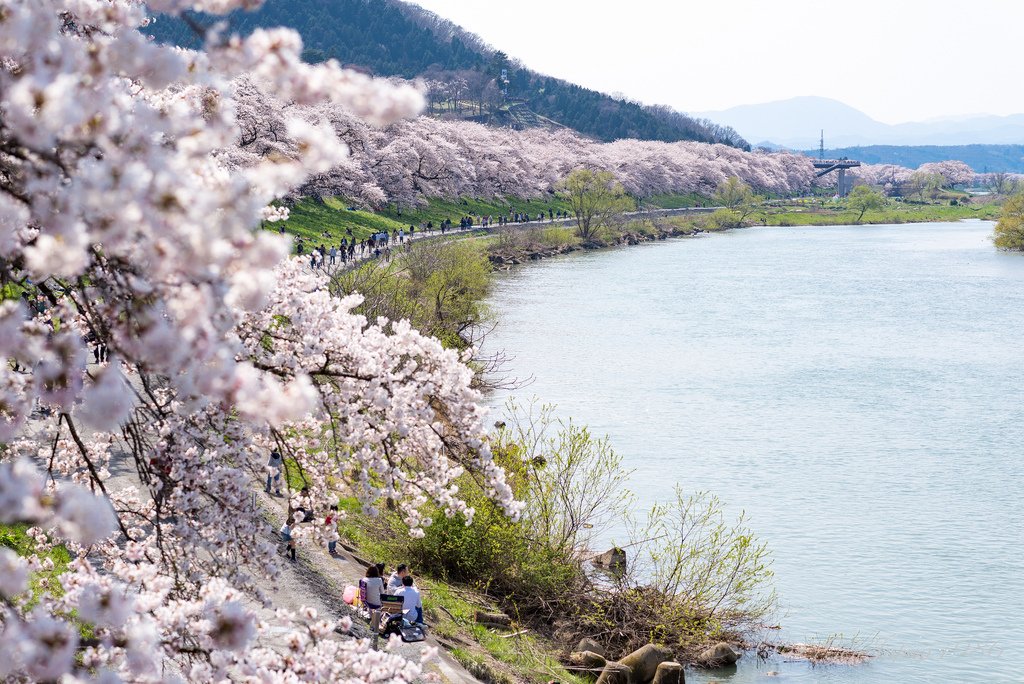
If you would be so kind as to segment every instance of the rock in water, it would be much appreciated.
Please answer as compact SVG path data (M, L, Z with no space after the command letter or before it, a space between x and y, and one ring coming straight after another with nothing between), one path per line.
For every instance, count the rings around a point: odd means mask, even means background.
M607 653L601 645L593 639L586 637L580 640L575 650L578 652L582 652L589 651L601 655L602 657L606 657Z
M612 662L608 662L598 679L596 684L631 684L631 671L629 667L620 663Z
M626 554L624 550L620 548L613 548L595 557L593 560L594 565L617 572L624 572L626 568Z
M667 661L659 664L651 684L685 684L685 676L683 667L680 663L672 661Z
M697 658L697 663L703 667L708 668L715 668L734 664L740 658L741 654L733 649L730 645L724 642L720 642L701 652Z
M574 652L570 654L569 661L580 675L593 679L599 676L607 664L605 657L592 651L587 650Z
M653 644L648 644L620 659L620 663L627 666L631 669L634 682L639 683L648 682L653 679L660 664L666 661L673 660L674 654L672 650L664 646Z

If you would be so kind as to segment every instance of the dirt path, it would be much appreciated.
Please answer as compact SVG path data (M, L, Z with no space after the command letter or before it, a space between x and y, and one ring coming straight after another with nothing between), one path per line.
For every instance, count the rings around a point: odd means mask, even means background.
M339 545L333 558L324 547L314 545L310 542L299 542L296 562L284 561L284 570L276 586L266 588L275 605L296 608L302 605L313 607L319 612L337 619L348 615L353 621L352 635L359 638L368 638L371 632L366 621L341 599L345 586L358 584L358 580L365 575L365 567ZM438 647L438 655L424 669L439 676L441 681L453 684L481 684L470 674L443 648L430 636L425 642L399 645L397 652L412 660L418 661L424 649L429 646ZM269 516L275 529L280 527L285 515L284 498L274 497L261 492L257 499L258 504ZM261 616L269 621L274 618L272 610L265 610ZM321 518L315 518L310 524L322 523Z

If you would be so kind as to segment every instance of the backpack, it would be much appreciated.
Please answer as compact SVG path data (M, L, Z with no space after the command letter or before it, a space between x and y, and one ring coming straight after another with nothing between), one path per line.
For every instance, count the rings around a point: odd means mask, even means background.
M380 632L381 637L388 637L393 634L400 636L401 640L406 643L414 643L426 640L426 633L422 625L417 623L411 623L404 619L403 614L393 614L381 625Z

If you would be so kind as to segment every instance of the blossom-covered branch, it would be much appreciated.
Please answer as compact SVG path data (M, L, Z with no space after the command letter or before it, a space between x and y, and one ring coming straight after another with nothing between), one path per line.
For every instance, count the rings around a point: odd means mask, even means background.
M325 506L349 488L369 507L401 506L414 533L430 522L420 512L428 500L470 515L451 481L466 469L478 474L511 516L519 512L500 469L494 467L471 373L456 355L400 322L368 321L350 312L356 301L333 299L323 283L288 261L286 239L255 229L262 220L281 220L288 212L267 205L314 177L346 166L349 148L328 112L382 127L418 113L423 101L417 89L346 71L336 64L304 65L299 37L291 31L259 31L245 39L211 33L203 53L153 45L137 29L148 21L146 6L136 0L0 0L0 374L0 524L24 526L35 550L24 558L0 549L0 678L75 681L217 680L232 677L274 681L412 681L420 665L335 635L349 627L306 610L279 610L278 619L291 627L272 649L251 607L270 600L260 589L279 572L263 513L252 505L254 482L264 481L268 450L278 448L305 477L304 506ZM272 129L256 129L259 140L275 135L284 147L243 164L231 163L235 143L253 129L234 93L246 78L258 80L294 108L278 111ZM56 585L32 595L29 573L47 569L46 551L57 543L66 546L74 558ZM250 0L153 0L152 10L226 12L259 4Z

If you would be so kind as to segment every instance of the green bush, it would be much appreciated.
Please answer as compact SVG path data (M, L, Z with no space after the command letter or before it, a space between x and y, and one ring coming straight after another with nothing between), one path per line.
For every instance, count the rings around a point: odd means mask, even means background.
M371 260L354 269L340 272L333 278L332 289L339 294L360 293L364 302L355 310L372 321L381 316L394 320L409 320L416 329L439 340L448 348L464 349L471 345L474 328L488 322L490 315L484 303L490 287L490 267L485 253L479 246L468 241L455 240L413 243L409 251L398 253L390 262Z
M1024 251L1024 192L1020 192L1008 199L1004 205L1002 212L994 232L994 243L1000 249L1016 251Z
M520 622L543 629L558 623L562 638L594 637L618 653L654 640L672 646L684 657L714 638L739 638L757 624L773 606L773 593L764 589L771 577L766 547L749 532L743 519L728 523L717 498L702 494L688 497L678 490L675 501L654 506L643 521L633 519L634 497L624 486L630 474L605 440L595 439L586 428L554 419L551 407L525 410L510 402L508 424L492 436L492 451L524 509L518 522L508 519L476 481L464 475L458 482L460 494L475 513L471 521L462 515L446 516L442 510L431 511L433 521L421 538L411 538L404 529L400 511L391 510L375 523L348 521L345 530L378 560L409 563L415 573L473 587L486 593ZM624 545L632 558L625 572L596 581L588 561L599 538L605 544L612 524L630 531Z
M741 223L741 218L739 212L729 209L723 208L715 211L705 217L705 224L708 230L712 231L730 229L740 227Z

